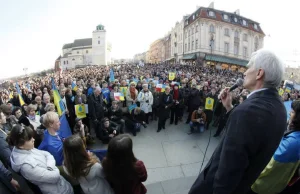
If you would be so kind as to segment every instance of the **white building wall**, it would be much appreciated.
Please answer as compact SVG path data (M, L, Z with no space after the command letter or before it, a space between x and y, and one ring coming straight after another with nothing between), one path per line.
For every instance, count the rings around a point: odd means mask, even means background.
M93 32L92 50L93 51L92 54L93 58L92 60L93 64L100 65L107 65L107 46L106 35L106 31L101 30L97 30ZM99 41L101 42L98 42Z
M234 25L223 22L213 21L215 20L202 19L198 19L184 29L183 35L184 41L183 47L184 51L184 54L199 53L197 52L207 53L211 53L210 40L211 36L210 29L210 25L214 25L215 32L213 33L214 37L214 48L211 54L222 55L237 58L245 60L249 60L251 55L255 50L255 37L259 38L258 39L258 49L263 48L263 35L259 33ZM234 53L234 37L236 29L239 33L239 42L238 57ZM198 38L198 49L195 49L195 45L194 46L194 50L192 50L192 42L194 39L194 44ZM225 42L229 43L229 48L228 53L225 52ZM246 59L243 55L243 50L245 46L247 49L247 54ZM225 36L225 29L229 29L229 36ZM243 41L243 34L247 34L247 41ZM199 30L197 34L195 31L195 29L198 24ZM190 36L188 35L189 29L191 33ZM192 34L192 30L194 27L194 34ZM185 50L185 43L187 46L187 50ZM188 47L189 42L190 44L190 51ZM185 35L187 31L187 36Z

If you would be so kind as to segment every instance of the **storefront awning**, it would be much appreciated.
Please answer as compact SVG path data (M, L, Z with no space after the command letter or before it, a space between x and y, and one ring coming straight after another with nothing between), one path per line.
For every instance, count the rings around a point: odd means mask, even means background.
M248 63L248 61L244 60L243 60L232 58L227 57L223 56L214 55L206 54L205 59L206 60L210 61L214 61L223 63L234 64L246 67L246 66Z
M186 54L188 55L184 55L182 59L185 60L189 60L196 59L196 57L197 59L196 54Z

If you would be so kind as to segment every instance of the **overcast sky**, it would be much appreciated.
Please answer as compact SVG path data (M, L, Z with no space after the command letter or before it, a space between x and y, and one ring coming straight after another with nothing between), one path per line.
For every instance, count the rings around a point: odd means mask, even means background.
M190 0L186 1L180 0L109 0L16 0L10 1L4 0L0 0L0 44L1 62L0 78L24 74L23 68L28 68L28 72L35 72L53 67L55 59L60 55L63 44L71 42L75 39L86 38L92 38L92 32L98 24L102 23L106 27L108 38L112 45L112 58L132 58L134 54L146 51L154 40L164 36L175 25L176 21L180 21L183 15L192 13L196 10L196 6L202 6L207 7L211 1L205 0ZM230 0L215 0L215 9L224 10L229 12L233 12L239 8L242 16L249 18L260 23L262 28L266 35L270 35L265 37L265 47L274 51L284 60L291 64L300 63L300 51L299 47L300 43L300 29L297 21L299 9L297 0L275 1L251 0L252 1Z

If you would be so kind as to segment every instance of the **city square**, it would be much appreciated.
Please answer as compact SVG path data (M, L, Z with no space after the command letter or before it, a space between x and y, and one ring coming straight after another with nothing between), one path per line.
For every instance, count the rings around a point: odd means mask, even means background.
M223 1L219 0L189 1L132 1L61 0L27 1L4 2L0 8L0 43L1 63L0 86L0 194L22 193L27 194L167 194L300 194L300 79L299 28L295 27L297 12L297 2L267 2L256 0L247 2L235 0Z

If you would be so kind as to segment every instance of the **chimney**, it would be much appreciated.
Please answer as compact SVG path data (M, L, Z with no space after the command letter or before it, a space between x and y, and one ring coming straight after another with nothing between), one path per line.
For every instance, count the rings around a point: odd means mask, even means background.
M240 15L240 10L238 8L234 13L238 15Z
M214 2L212 2L209 4L209 8L214 9Z

